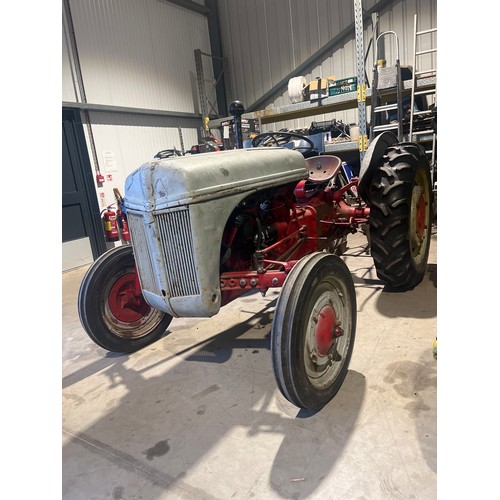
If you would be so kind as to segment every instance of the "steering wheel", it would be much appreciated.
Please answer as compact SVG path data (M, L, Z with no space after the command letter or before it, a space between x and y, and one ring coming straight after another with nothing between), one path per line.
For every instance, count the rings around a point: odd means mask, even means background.
M265 132L260 134L253 138L252 143L252 147L257 147L261 146L270 147L275 146L279 147L289 142L293 138L303 140L308 144L296 146L290 149L297 150L304 150L302 154L308 153L315 149L315 146L311 139L301 134L290 132L281 131L279 132Z
M157 153L154 157L154 158L159 159L164 159L172 157L181 156L181 152L174 148L175 149L169 149L163 150Z

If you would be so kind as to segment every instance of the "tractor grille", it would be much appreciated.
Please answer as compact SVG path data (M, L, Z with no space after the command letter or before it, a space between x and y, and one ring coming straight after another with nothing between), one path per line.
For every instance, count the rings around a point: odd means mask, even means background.
M155 270L155 261L149 250L156 242L151 241L149 247L147 243L148 233L142 215L128 213L129 226L132 237L134 247L141 250L136 252L141 280L143 288L158 295L163 295L155 278L157 274L166 278L167 288L168 297L180 297L200 294L195 265L192 232L188 209L176 210L155 215L154 225L158 228L160 249L163 259L156 263L161 267L164 263L165 268Z
M167 279L170 290L171 297L179 297L193 295L198 295L200 292L195 268L192 232L188 209L163 213L157 216L157 221L160 232L160 237L166 268Z

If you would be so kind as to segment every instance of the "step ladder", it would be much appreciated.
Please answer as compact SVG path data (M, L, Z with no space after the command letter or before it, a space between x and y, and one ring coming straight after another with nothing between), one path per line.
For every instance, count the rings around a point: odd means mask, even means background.
M430 149L425 149L431 165L431 178L433 190L436 190L436 165L437 157L436 153L437 135L437 131L435 126L437 114L437 84L434 84L431 88L423 90L418 90L419 85L423 88L425 79L433 78L437 79L437 67L425 68L421 61L424 56L437 53L437 36L433 36L434 32L437 35L437 28L434 28L418 31L417 26L417 14L414 15L414 43L413 66L413 77L411 95L411 103L409 140L412 142L421 142L428 135L431 139L425 142L430 144ZM432 97L433 110L415 110L415 96ZM424 115L430 115L425 127L421 130L415 130L418 121L418 117ZM429 48L421 49L424 41Z
M370 130L370 140L372 140L381 132L390 130L395 131L399 142L403 142L403 117L401 69L399 57L399 40L395 31L385 31L377 37L374 48L374 59L375 59L373 71L372 94ZM390 34L394 37L396 52L396 60L394 66L382 66L379 57L379 42ZM397 120L392 120L388 123L383 123L388 115L386 114L391 111L396 111Z

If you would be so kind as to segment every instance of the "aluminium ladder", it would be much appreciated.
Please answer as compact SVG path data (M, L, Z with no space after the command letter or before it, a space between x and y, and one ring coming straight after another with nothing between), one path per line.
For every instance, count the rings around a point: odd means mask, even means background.
M372 91L370 135L370 140L373 140L376 135L381 132L391 130L397 130L397 135L399 143L403 141L403 115L402 92L402 80L399 53L399 40L395 31L385 31L377 37L374 49L374 60ZM378 52L379 54L379 41L388 35L393 35L395 40L396 50L396 59L395 66L379 67ZM389 121L391 123L382 123L387 112L397 110L397 119ZM387 103L384 94L394 94L394 90L396 94L396 102Z
M434 191L436 188L436 181L435 177L437 133L434 123L437 109L437 84L431 89L417 91L418 83L426 78L437 77L437 60L436 67L424 68L420 62L423 56L437 54L436 37L432 35L437 32L437 28L433 28L420 31L417 30L417 14L414 15L414 43L413 66L413 78L411 94L411 105L409 139L411 141L417 141L419 136L422 138L427 135L432 137L431 144L431 149L427 149L426 152L429 157L431 168L431 180ZM425 97L430 96L433 102L431 103L434 108L433 119L429 120L430 125L421 130L414 130L419 116L430 114L428 110L415 110L415 96L420 96ZM423 50L420 49L421 42L426 34L427 45L431 47Z

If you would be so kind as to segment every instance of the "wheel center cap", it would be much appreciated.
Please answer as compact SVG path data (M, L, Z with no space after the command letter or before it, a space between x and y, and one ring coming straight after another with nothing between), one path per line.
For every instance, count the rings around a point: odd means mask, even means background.
M425 190L423 186L416 184L413 188L411 204L411 218L412 220L411 225L412 237L416 245L421 245L424 240L427 226L428 204Z
M136 297L133 290L134 278L134 274L127 274L118 279L111 289L108 296L108 305L113 315L120 321L128 323L134 322L139 320L149 312L150 308L142 297Z
M316 349L317 353L321 356L327 356L337 337L339 332L337 331L338 325L335 311L331 305L324 305L318 314L314 334Z

